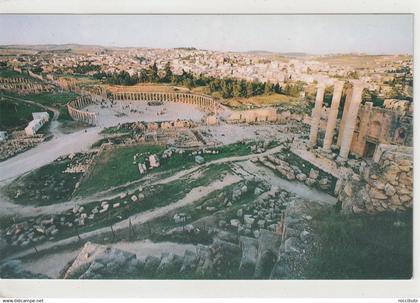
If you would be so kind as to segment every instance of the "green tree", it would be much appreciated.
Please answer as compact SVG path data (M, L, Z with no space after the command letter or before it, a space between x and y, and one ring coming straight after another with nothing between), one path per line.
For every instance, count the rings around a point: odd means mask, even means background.
M249 97L254 96L254 87L252 82L247 82L246 87L246 97Z
M156 61L149 69L148 78L150 82L158 82L160 79L158 73L158 69L156 63Z
M269 95L269 94L273 93L274 89L273 91L273 84L272 84L269 82L265 82L264 85L264 93L265 95Z
M171 67L169 62L168 61L165 65L164 70L164 76L162 80L163 82L167 83L171 82L173 73L172 72Z

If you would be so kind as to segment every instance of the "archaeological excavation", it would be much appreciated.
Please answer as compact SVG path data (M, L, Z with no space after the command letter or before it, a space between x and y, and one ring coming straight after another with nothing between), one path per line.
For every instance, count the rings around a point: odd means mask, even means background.
M410 279L412 271L413 147L413 111L412 86L404 82L397 98L391 92L399 81L410 81L412 56L379 56L369 61L373 68L395 81L386 80L341 61L340 56L330 65L328 57L286 57L278 61L264 55L228 54L220 61L221 53L186 49L110 49L93 52L82 50L45 51L20 57L20 62L6 54L0 58L0 103L2 111L0 125L0 279L277 279ZM24 63L38 58L40 72L36 73ZM220 68L218 74L199 65L207 61ZM389 66L406 71L403 80ZM353 59L363 65L366 60L355 55ZM336 74L341 76L324 75L327 67ZM260 69L251 64L252 60L259 62ZM120 72L113 72L128 62ZM350 76L357 70L359 77Z

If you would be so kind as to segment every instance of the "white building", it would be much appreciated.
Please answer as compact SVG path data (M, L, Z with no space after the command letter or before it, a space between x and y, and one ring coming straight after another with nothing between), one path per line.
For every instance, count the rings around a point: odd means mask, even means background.
M6 141L8 137L7 132L5 131L0 131L0 142Z
M35 112L33 113L32 114L33 120L37 120L38 119L43 120L44 124L45 123L49 121L49 114L46 112Z
M35 119L31 121L30 121L28 125L25 129L25 131L26 135L30 136L34 136L39 129L44 125L44 121L41 119Z

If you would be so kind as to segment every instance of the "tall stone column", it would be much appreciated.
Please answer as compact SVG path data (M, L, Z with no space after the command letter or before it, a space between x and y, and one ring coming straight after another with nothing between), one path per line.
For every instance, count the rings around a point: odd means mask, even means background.
M352 97L352 88L348 88L346 91L346 95L344 107L342 114L341 120L339 128L339 132L336 144L337 147L340 147L343 135L344 128L345 122L348 112Z
M323 149L326 151L330 151L335 129L336 128L337 120L338 108L339 108L344 82L342 81L337 81L334 85L334 89L332 101L328 117L327 125L323 144Z
M338 159L340 161L345 161L348 159L348 155L350 151L351 146L354 132L356 126L358 113L360 104L362 100L362 93L364 89L364 84L361 82L355 82L353 85L352 95L351 100L345 120L341 122L344 123L343 135L342 135L340 152Z
M325 89L325 84L323 83L319 83L318 85L316 98L315 105L315 106L312 112L311 127L310 132L309 145L310 147L314 147L316 145L317 141L318 129L319 127L322 108Z

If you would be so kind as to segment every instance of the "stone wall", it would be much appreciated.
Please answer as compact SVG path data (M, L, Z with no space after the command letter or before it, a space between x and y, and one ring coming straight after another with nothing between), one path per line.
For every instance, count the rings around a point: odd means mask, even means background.
M228 122L235 123L239 123L244 122L248 123L265 122L273 122L277 121L277 113L275 108L264 108L262 109L256 109L240 111L234 111L227 119Z
M361 165L360 169L358 174L349 169L338 182L335 190L342 205L342 210L346 213L374 213L388 211L403 211L412 208L413 204L413 147L380 144L376 150L372 163Z

